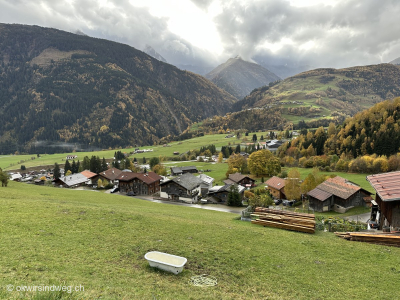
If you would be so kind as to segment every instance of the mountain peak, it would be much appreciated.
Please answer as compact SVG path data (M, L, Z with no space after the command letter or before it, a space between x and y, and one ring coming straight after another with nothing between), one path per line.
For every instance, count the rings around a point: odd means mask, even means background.
M279 77L267 69L258 64L246 61L241 58L242 57L238 55L233 58L227 59L229 60L220 65L209 73L204 76L213 82L218 86L226 91L238 99L241 99L249 94L254 89L281 79Z
M160 61L167 63L166 59L163 57L157 52L156 52L154 48L147 44L146 45L143 51L144 52L147 54Z

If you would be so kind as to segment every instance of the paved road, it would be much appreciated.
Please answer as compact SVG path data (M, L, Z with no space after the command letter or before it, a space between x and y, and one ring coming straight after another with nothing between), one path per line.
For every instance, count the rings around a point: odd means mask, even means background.
M136 198L153 202L157 203L168 204L184 206L197 208L211 210L225 212L239 214L241 214L241 211L246 208L244 207L230 207L225 205L217 204L191 204L179 202L156 200L151 196L137 196L133 197Z

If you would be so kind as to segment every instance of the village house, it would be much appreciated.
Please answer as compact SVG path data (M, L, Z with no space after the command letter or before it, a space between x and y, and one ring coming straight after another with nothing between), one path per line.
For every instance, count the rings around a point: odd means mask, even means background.
M98 176L99 175L88 170L85 170L80 173L85 176L88 179L87 184L90 185L96 184L97 183L92 180L92 179Z
M371 175L366 177L367 179L376 192L375 201L378 206L378 214L376 217L380 230L384 227L390 227L390 230L400 230L400 171L394 171L396 172L391 172Z
M358 185L347 180L339 176L333 178L329 178L312 190L307 193L309 200L309 207L318 212L324 212L333 210L337 212L343 213L356 206L367 206L366 200L370 198L371 193L363 189Z
M230 191L230 186L231 188L232 184L227 184L223 186L215 186L210 189L208 193L208 197L211 198L211 201L219 203L226 203L228 198L228 195ZM238 185L237 185L240 198L242 201L244 195L245 187Z
M92 180L93 184L97 184L98 179L100 179L103 181L105 180L114 185L118 184L118 182L117 178L122 172L122 171L116 168L112 168L98 174L98 176L93 177Z
M63 187L68 188L72 187L76 187L84 185L88 182L88 178L80 173L75 173L77 174L73 174L66 176L64 176L54 180L55 186Z
M265 188L266 188L275 199L286 199L286 196L284 191L285 183L286 182L285 179L275 176L274 176L265 182L266 186Z
M180 175L187 173L198 173L197 167L195 166L185 166L183 167L172 167L170 168L171 172L171 176L175 176Z
M73 160L79 157L76 155L68 155L67 157L66 155L66 160Z
M175 201L180 201L190 203L196 203L201 192L201 185L203 181L199 178L195 176L190 173L186 173L167 181L160 184L161 188L160 197Z
M10 176L10 180L13 181L21 181L23 176L18 172L16 173L11 173Z
M214 180L215 179L205 174L201 174L198 176L196 176L202 180L201 187L201 195L206 195L208 192L210 188L212 188Z
M229 174L229 176L227 180L224 180L224 183L227 184L237 184L244 187L249 188L255 186L255 180L246 175L244 175L240 173L235 173L233 174Z
M153 172L141 173L126 172L122 172L117 178L118 181L118 185L120 192L125 193L132 192L136 195L151 195L156 193L160 191L160 184L162 177L157 174Z

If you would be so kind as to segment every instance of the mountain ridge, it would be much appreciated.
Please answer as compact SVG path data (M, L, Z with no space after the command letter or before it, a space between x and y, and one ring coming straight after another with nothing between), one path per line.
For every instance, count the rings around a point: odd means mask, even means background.
M260 65L243 60L241 57L237 56L237 57L228 59L226 62L218 66L210 72L205 75L205 77L238 99L241 99L249 94L254 89L275 81L280 80L280 78Z
M178 135L193 122L212 116L226 113L235 99L230 95L199 75L181 70L172 65L161 62L130 46L110 41L83 36L59 30L37 26L0 24L0 107L0 148L14 143L20 145L20 150L29 152L38 151L34 145L41 141L77 144L101 148L158 143L164 137ZM45 151L56 151L48 146Z

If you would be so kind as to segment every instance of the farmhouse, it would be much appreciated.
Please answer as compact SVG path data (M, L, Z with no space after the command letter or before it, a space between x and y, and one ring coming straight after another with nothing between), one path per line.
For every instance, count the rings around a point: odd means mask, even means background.
M119 190L124 193L131 192L135 193L137 195L151 195L155 193L160 191L160 182L162 177L157 174L153 172L143 173L123 172L117 177Z
M196 176L202 180L201 187L201 195L206 195L208 192L211 187L212 189L212 187L214 180L215 179L205 174L201 174L198 176Z
M76 155L68 155L67 157L66 155L66 160L73 160L79 157Z
M122 172L122 171L116 168L112 168L98 174L98 176L92 178L92 180L94 183L95 185L98 180L99 179L106 180L110 183L112 184L116 184L118 183L117 178Z
M224 183L227 184L236 184L240 185L244 187L251 187L255 186L255 180L246 175L242 175L241 173L235 173L233 174L229 174L229 176L227 180L224 180Z
M400 230L400 171L395 172L391 172L367 176L367 179L376 192L375 202L378 206L378 211L379 213L377 219L379 225L379 229L381 229L385 226L389 226L391 230Z
M274 198L279 199L286 199L286 196L284 191L285 183L286 182L285 179L275 176L274 176L265 182L266 186L266 189L268 189L270 193Z
M66 176L61 177L58 179L54 180L55 184L55 186L60 186L68 188L71 187L75 187L79 186L84 185L88 182L88 178L80 173L76 173L78 174L73 174Z
M170 200L187 202L188 203L196 203L201 192L201 188L202 180L199 178L189 173L185 173L171 180L166 181L160 184L161 188L160 197L162 198L166 198Z
M370 197L371 193L363 189L359 186L337 175L336 177L327 179L327 180L319 185L314 189L308 192L307 194L309 198L309 207L319 212L329 211L333 210L337 212L343 213L356 206L366 206L366 200Z
M171 175L174 176L175 176L187 173L198 173L197 167L195 166L185 166L183 167L171 167Z
M223 186L215 186L210 189L208 193L208 196L216 202L225 203L227 202L229 191L230 193L230 188L233 184L227 184ZM245 187L238 185L238 190L240 197L241 201L243 198Z
M99 175L88 170L85 170L80 173L83 175L88 179L87 184L92 185L92 184L96 184L97 183L91 180L97 176Z

